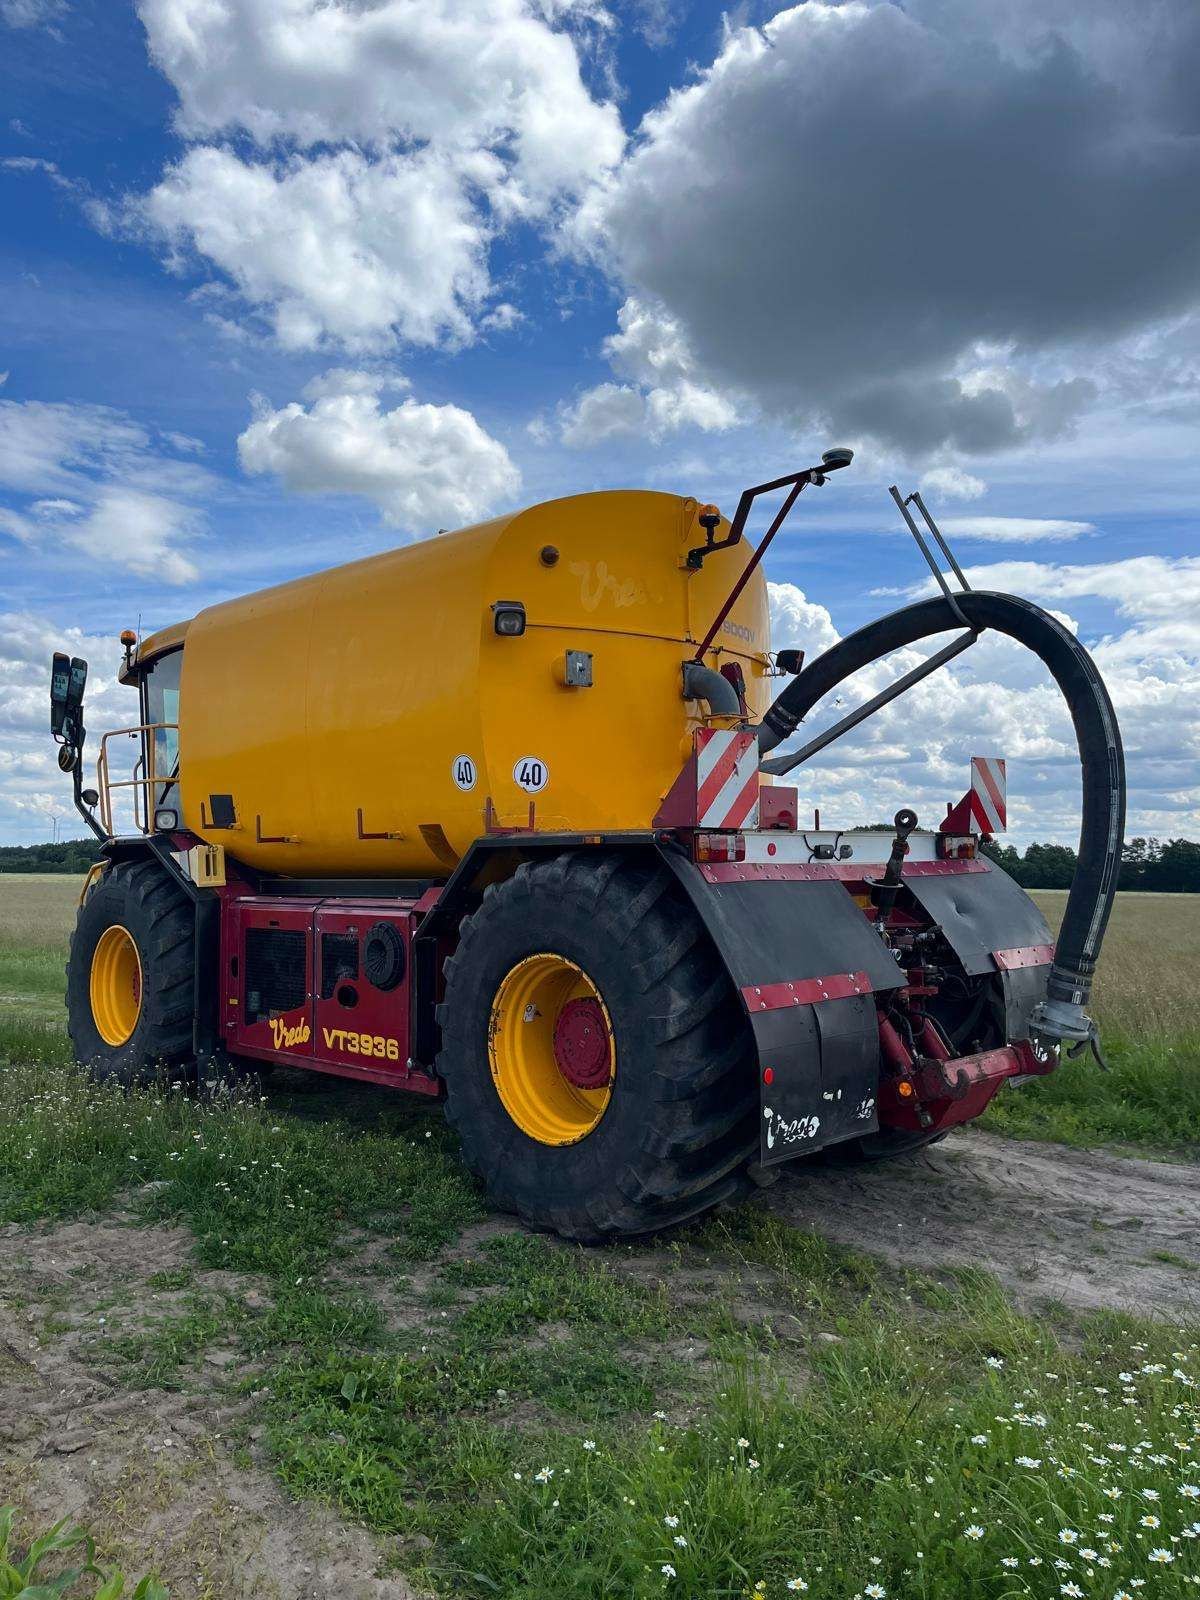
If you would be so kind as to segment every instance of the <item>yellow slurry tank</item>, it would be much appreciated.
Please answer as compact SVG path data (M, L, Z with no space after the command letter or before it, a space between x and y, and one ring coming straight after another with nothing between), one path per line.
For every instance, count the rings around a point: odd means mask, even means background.
M532 802L538 830L646 829L686 755L701 706L682 698L681 662L704 634L750 554L744 541L688 569L687 551L706 542L695 500L662 493L617 491L568 497L202 610L186 627L179 700L182 822L254 867L295 876L444 876L488 826L527 826ZM740 661L754 718L766 710L769 637L765 581L757 571L716 639L708 664ZM519 603L527 626L519 638L498 634L495 606ZM234 830L209 826L222 797L232 797ZM590 686L569 683L568 651L587 674ZM142 661L160 648L160 638L145 641Z

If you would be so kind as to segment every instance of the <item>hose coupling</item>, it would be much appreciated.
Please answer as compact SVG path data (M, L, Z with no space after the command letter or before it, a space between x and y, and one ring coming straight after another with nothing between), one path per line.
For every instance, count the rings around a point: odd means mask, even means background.
M1074 1060L1089 1050L1102 1070L1109 1070L1101 1046L1097 1025L1077 1002L1048 998L1037 1004L1030 1021L1031 1032L1057 1045L1066 1046L1066 1054Z

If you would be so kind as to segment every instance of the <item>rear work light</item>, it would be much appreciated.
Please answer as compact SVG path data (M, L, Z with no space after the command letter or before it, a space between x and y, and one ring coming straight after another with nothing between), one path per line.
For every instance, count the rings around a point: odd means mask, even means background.
M974 835L963 836L939 833L936 837L936 851L938 858L946 860L970 860L976 858L978 842Z
M746 843L744 834L737 832L720 832L716 833L697 833L694 837L693 853L695 861L705 863L743 862L746 854Z

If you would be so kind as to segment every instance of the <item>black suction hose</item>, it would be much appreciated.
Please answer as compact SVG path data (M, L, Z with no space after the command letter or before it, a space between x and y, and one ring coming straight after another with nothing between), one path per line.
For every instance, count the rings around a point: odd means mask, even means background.
M1112 703L1094 662L1075 636L1046 611L1016 596L984 591L963 591L954 595L958 616L941 596L906 607L863 627L818 657L788 684L770 707L759 729L760 753L764 755L793 733L801 720L821 698L857 671L895 650L960 625L963 617L973 630L993 629L1018 640L1042 659L1064 695L1074 724L1082 766L1083 804L1077 867L1057 943L1046 996L1033 1021L1039 1033L1065 1041L1093 1040L1095 1029L1084 1011L1116 888L1123 838L1126 791L1123 750Z

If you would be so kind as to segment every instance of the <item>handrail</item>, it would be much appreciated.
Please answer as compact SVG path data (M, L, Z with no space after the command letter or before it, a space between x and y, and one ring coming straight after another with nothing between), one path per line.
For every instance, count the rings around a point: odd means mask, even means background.
M160 732L178 732L179 724L162 722L114 729L102 734L96 763L98 803L101 822L107 835L114 838L116 831L113 824L113 791L127 788L133 790L134 821L139 831L149 834L152 830L153 811L159 802L157 790L166 790L179 783L178 762L174 771L168 775L159 775L156 762L157 742L153 736ZM142 741L142 751L133 768L134 776L127 779L111 778L108 742L116 737L140 737ZM144 776L137 776L140 767L144 769Z

